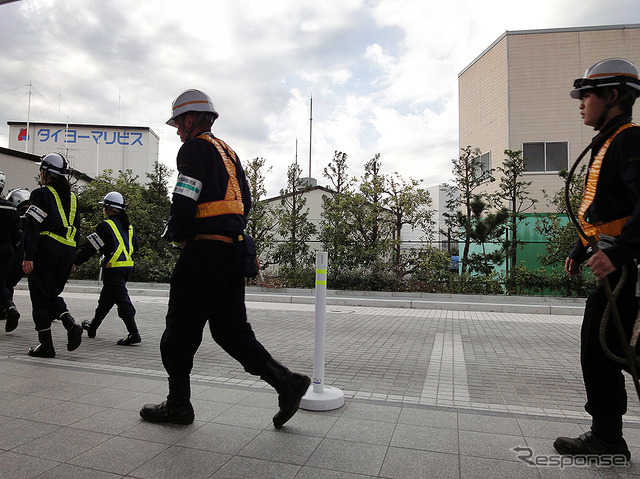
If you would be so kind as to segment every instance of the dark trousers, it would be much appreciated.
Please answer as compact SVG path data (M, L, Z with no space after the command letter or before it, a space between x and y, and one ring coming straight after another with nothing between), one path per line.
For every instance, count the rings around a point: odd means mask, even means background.
M166 318L166 328L162 336L160 348L163 364L170 377L178 379L188 377L193 367L193 358L201 342L205 324L208 320L212 337L226 352L243 365L244 369L250 374L259 375L271 356L257 339L247 319L244 301L244 278L239 275L234 253L234 246L222 242L205 240L191 242L183 249L172 273L168 311Z
M599 338L601 324L607 301L602 285L600 284L587 299L581 333L581 363L587 396L586 410L593 418L595 422L621 426L622 416L627 412L627 395L622 371L626 366L609 358L604 351ZM617 299L617 307L628 339L638 312L638 299L635 295L637 272L636 264L632 262L626 265L627 276ZM609 316L605 338L607 346L616 356L624 358L613 317ZM609 275L609 281L613 291L621 278L621 269Z
M135 315L136 311L129 296L126 284L132 273L132 268L124 267L118 267L116 268L103 268L102 280L103 284L100 294L92 323L92 327L96 329L114 306L117 306L118 315L129 328L132 324L135 325Z
M75 247L67 246L47 236L40 236L37 250L33 261L34 269L29 275L28 281L30 296L32 304L32 313L36 331L41 331L50 328L52 321L68 310L66 304L60 295L70 274L74 261L76 251Z
M7 286L10 270L14 256L14 249L12 245L7 243L8 244L0 244L0 304L4 304L4 302L12 298L11 290Z

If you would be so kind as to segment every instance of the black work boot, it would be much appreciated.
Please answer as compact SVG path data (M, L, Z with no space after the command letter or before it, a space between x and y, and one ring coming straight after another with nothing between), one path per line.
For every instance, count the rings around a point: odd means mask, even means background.
M118 340L117 343L119 345L126 345L124 346L131 345L141 343L141 338L138 332L134 333L130 333L125 337Z
M152 404L146 404L140 411L140 415L145 421L156 423L170 423L186 425L193 423L195 416L193 408L190 402L190 378L180 379L169 378L169 394L166 401L156 405Z
M18 325L18 321L20 317L20 313L16 309L15 305L11 299L9 299L4 302L5 317L6 315L5 331L10 332L16 329Z
M130 345L137 344L141 342L141 338L136 324L135 319L131 318L126 320L123 320L127 328L128 332L127 336L118 340L117 343L119 345Z
M38 331L38 339L40 343L38 346L30 348L28 352L29 355L34 357L55 358L55 351L52 339L51 330L50 328L42 331Z
M628 462L630 459L630 452L625 440L621 437L617 441L613 442L606 441L596 436L591 430L575 438L563 437L558 437L553 444L557 452L564 455L581 456L585 455L592 456L611 456L620 455L625 457Z
M96 336L97 327L94 327L93 322L95 322L95 318L93 321L86 320L82 321L81 325L83 329L87 331L87 336L90 338L95 338Z
M75 322L74 318L72 317L68 311L62 313L59 318L67 331L67 335L68 339L67 348L68 351L73 351L78 348L81 343L83 330L83 327Z
M310 385L311 380L308 376L292 372L271 357L265 365L260 377L273 387L278 393L278 400L279 410L273 418L273 424L276 429L280 429L297 411L302 398L306 393Z

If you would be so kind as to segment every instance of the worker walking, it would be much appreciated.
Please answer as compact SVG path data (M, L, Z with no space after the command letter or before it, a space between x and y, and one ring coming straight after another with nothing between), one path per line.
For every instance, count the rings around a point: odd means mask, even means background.
M19 216L15 207L10 201L0 196L0 314L6 320L5 327L5 332L11 332L17 328L20 314L17 310L13 301L12 291L9 287L9 283L11 268L20 239L21 233ZM4 172L0 171L0 195L5 188L5 176Z
M627 397L623 372L626 367L624 360L616 360L623 355L612 319L601 340L601 329L609 304L602 281L607 280L612 289L619 289L616 304L627 340L638 314L638 299L636 295L637 268L635 260L640 256L640 146L640 128L631 122L633 104L640 93L640 81L637 67L627 60L619 58L610 58L599 62L587 69L585 76L575 81L570 97L580 100L579 110L584 124L594 128L598 133L591 145L591 155L582 202L578 212L577 222L587 237L595 237L600 248L594 253L585 239L579 240L565 261L565 271L570 275L578 275L583 262L601 282L587 299L582 326L580 358L587 398L585 409L592 417L592 425L589 431L575 438L558 437L553 446L559 453L568 455L619 456L629 461L630 452L623 435L623 416L627 410Z
M77 253L74 266L81 265L98 252L102 255L101 262L103 287L102 287L93 319L83 321L82 326L87 332L88 338L95 338L97 330L104 319L115 304L119 315L126 327L129 334L117 341L117 345L131 345L141 343L141 338L135 320L136 311L130 299L126 285L133 271L134 263L132 256L134 252L138 251L138 241L133 227L125 210L127 206L123 197L119 192L111 191L99 203L103 205L105 220L96 227L96 231L87 237L87 241L82 249Z
M19 227L18 242L14 247L14 255L9 267L5 282L5 287L7 288L12 304L13 300L15 287L24 276L22 265L24 257L23 231L26 212L29 206L30 192L26 189L21 188L12 190L8 193L6 198L16 209L19 219ZM6 309L0 308L0 319L7 319L9 313L15 309L14 303L12 308ZM20 314L17 311L12 314L19 319Z
M170 218L163 238L180 245L182 249L171 277L168 311L160 346L162 360L169 377L169 394L166 401L156 405L147 403L139 413L146 421L191 424L195 417L190 398L190 376L194 356L202 340L203 329L208 320L212 337L225 351L242 364L247 373L258 375L278 392L279 411L273 418L274 427L279 428L294 415L310 384L310 378L291 371L275 360L257 339L247 319L244 297L245 280L242 265L250 254L245 246L249 243L242 234L246 225L246 216L251 206L249 187L237 154L224 142L211 134L211 128L218 115L209 96L198 90L187 90L175 99L168 124L177 128L177 133L183 143L177 155L178 179L173 194ZM248 264L255 263L255 253Z
M59 319L67 331L67 350L72 351L78 348L81 343L83 330L70 314L64 300L60 295L72 270L76 252L76 239L79 220L77 213L77 199L71 188L67 175L71 173L67 160L59 153L52 153L42 157L39 163L39 182L42 186L34 190L30 196L30 205L27 211L24 235L25 257L23 264L23 272L28 275L29 292L32 304L33 322L38 333L39 345L30 349L28 355L49 358L55 357L55 350L52 339L51 326L54 319Z

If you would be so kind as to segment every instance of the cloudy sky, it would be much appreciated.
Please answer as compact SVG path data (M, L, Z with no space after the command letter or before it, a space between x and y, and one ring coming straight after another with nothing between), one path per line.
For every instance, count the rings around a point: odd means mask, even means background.
M24 0L0 6L0 146L8 146L8 121L26 121L30 81L32 85L30 120L149 126L160 136L160 161L175 169L175 155L180 145L174 129L165 125L174 98L185 89L198 88L210 94L220 115L213 132L230 144L244 160L263 156L273 171L266 173L268 196L278 195L287 167L295 161L298 140L298 161L307 177L309 158L310 99L313 95L312 176L325 186L322 171L337 150L348 154L349 174L360 178L366 162L380 152L384 172L422 180L427 187L450 179L451 159L458 156L457 74L507 30L518 30L640 23L640 0L540 0L533 2L506 0L145 0Z

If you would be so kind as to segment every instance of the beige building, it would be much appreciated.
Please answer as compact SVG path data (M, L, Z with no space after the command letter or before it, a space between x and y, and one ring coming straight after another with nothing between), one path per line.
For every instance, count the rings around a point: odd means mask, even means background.
M578 110L579 102L569 97L574 79L581 77L588 67L600 60L611 57L624 57L640 67L640 24L520 31L507 31L483 52L459 74L459 148L469 146L480 149L482 162L491 168L500 167L505 157L504 150L522 150L527 166L526 181L533 181L529 192L540 201L536 206L536 213L550 212L551 208L544 202L543 189L551 194L561 189L564 185L557 172L571 165L596 133L582 124ZM498 181L487 186L496 189Z

